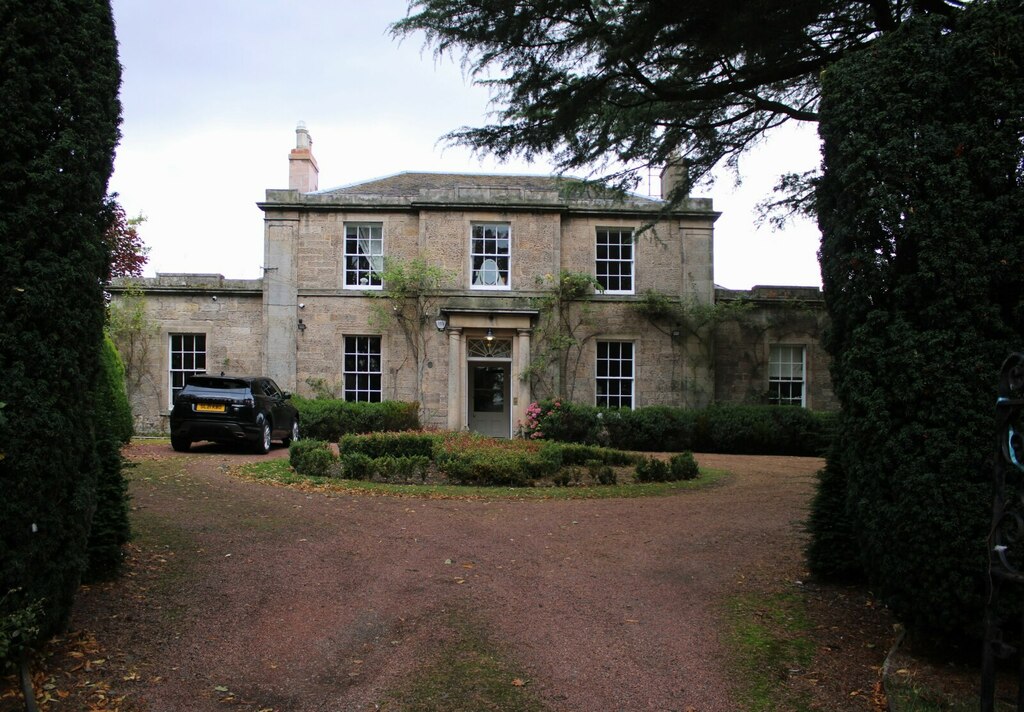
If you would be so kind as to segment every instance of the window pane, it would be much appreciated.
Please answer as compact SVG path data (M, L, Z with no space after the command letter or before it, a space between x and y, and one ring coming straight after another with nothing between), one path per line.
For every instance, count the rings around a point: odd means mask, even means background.
M344 342L343 368L344 372L344 396L346 400L379 402L381 398L381 344L380 337L345 337Z
M803 346L779 345L771 345L769 352L769 375L768 394L769 402L774 404L804 406L804 367L805 351Z
M380 273L383 268L384 253L383 249L382 224L347 224L345 228L344 253L345 274L344 278L346 287L368 287L381 285Z
M596 381L595 386L597 406L615 408L633 408L633 344L629 342L619 342L605 341L597 343Z
M189 377L198 373L205 373L206 367L206 334L170 334L169 339L169 375L168 373L170 404L172 405L177 394L186 383Z
M607 229L603 228L596 231L596 255L595 276L603 291L633 293L633 232L628 229Z
M510 269L510 226L503 224L472 225L470 245L471 286L479 287L504 288L509 285Z

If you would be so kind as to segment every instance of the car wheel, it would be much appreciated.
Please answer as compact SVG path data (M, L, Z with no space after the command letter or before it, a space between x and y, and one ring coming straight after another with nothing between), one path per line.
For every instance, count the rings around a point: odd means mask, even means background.
M262 428L261 435L256 444L256 452L259 454L265 454L269 452L271 448L271 441L272 431L270 422L265 417L262 421Z
M190 451L191 441L187 438L171 436L171 444L174 451L181 452L186 452Z
M285 437L282 441L285 447L288 447L291 443L300 440L299 427L298 419L294 419L291 428L290 435Z

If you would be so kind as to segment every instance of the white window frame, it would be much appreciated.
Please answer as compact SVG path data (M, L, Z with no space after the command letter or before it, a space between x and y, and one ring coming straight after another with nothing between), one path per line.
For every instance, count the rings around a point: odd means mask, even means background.
M168 384L169 406L173 407L176 393L180 391L189 377L196 374L205 374L207 370L207 362L208 352L207 337L206 333L184 332L175 332L168 335ZM175 366L175 354L181 357L179 365ZM186 349L186 338L192 339L190 348ZM197 347L197 339L202 339L202 350ZM178 348L176 349L176 339Z
M352 402L381 402L383 398L383 365L382 338L378 335L345 335L343 339L342 369L343 375L343 399ZM370 381L365 386L359 382L364 377ZM372 358L376 358L376 371L372 367ZM366 358L365 365L360 364L359 358ZM377 387L372 387L372 382L375 375ZM350 356L353 365L350 369ZM376 350L372 349L375 341Z
M494 222L471 223L469 240L470 270L470 288L476 290L511 290L512 232L510 223ZM484 283L485 278L481 276L488 261L493 261L498 272L496 282L491 284ZM488 229L495 230L495 235L489 238L485 236ZM489 249L488 241L494 241L493 249ZM505 260L506 268L500 268L501 260ZM479 258L481 267L475 267ZM504 242L504 252L502 252L502 242ZM504 238L499 235L504 232Z
M601 407L634 409L636 405L636 345L634 341L604 339L596 342L595 375L595 405ZM628 384L629 396L622 396L622 384ZM616 394L611 394L607 386L613 384L617 385ZM628 346L629 353L628 358L623 357L622 348ZM628 375L624 375L622 365L628 363ZM601 383L606 384L605 393L601 394ZM617 353L613 355L608 350L615 346ZM611 399L618 401L614 406L609 403ZM605 347L605 355L602 359L602 347Z
M602 286L602 292L606 294L635 294L635 232L632 228L616 227L597 227L595 235L595 277ZM614 289L608 288L609 278L624 279L623 274L612 275L608 269L613 265L628 265L628 271L629 289ZM628 235L628 260L622 257L623 250L627 245L623 239ZM605 257L601 258L602 234L605 238L604 246L606 251ZM613 235L618 236L618 242L613 244L611 240ZM612 251L617 251L618 255L611 257ZM607 268L602 276L602 264Z
M383 290L384 248L383 223L375 222L346 222L344 226L343 249L343 285L345 289L372 290ZM349 268L349 259L364 260L369 266L365 268L358 266ZM355 252L349 252L350 239L355 241L356 248ZM363 250L365 240L371 252L367 255ZM354 273L356 282L349 281L350 272ZM365 237L359 233L365 230L370 233ZM359 281L364 277L368 280L365 284ZM379 245L379 253L372 250ZM370 283L376 278L377 284ZM350 238L350 230L355 232Z
M806 346L801 344L769 344L768 381L768 402L775 405L794 405L806 408L807 390ZM799 396L793 396L794 386L799 386Z

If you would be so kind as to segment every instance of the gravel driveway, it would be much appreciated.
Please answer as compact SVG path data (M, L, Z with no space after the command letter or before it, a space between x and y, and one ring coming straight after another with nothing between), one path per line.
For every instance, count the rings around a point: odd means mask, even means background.
M147 683L130 696L154 711L223 710L226 702L245 710L320 711L372 710L451 634L452 620L472 620L525 674L526 685L553 711L658 710L733 712L732 681L725 670L720 601L760 581L801 576L804 517L820 459L697 455L700 465L733 473L711 488L664 497L607 500L483 501L313 494L239 480L227 474L231 467L254 458L209 447L181 456L165 445L136 445L126 455L145 464L131 482L135 525L141 536L129 580L134 604L110 608L109 596L126 596L122 587L93 587L82 594L75 620L85 617L104 645L125 652L120 662ZM167 549L146 550L146 541L169 541Z

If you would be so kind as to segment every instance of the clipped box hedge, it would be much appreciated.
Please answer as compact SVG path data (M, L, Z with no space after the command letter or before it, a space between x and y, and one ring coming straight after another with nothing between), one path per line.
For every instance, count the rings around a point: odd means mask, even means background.
M330 444L323 440L305 439L293 442L290 449L290 463L298 474L321 477L330 476L348 479L402 484L426 482L434 471L451 484L491 487L529 487L546 481L563 486L582 483L586 478L598 485L617 484L618 476L612 467L635 465L637 482L665 482L692 479L700 474L691 452L680 453L667 463L637 454L598 446L537 440L500 440L466 432L382 432L342 436L339 441L340 456L335 456Z
M702 410L665 406L651 406L634 410L614 410L547 400L541 402L535 428L523 434L528 437L590 445L604 445L617 450L682 452L689 451L741 454L823 456L831 444L838 414L787 406L749 405L716 405Z
M293 403L299 411L303 437L335 442L345 434L390 431L414 430L420 428L418 402L385 401L377 403L353 402L337 399L309 399L293 396Z
M353 434L343 435L339 441L339 452L344 455L358 453L372 458L389 457L410 457L419 456L432 458L435 445L439 439L437 435L421 432L378 432L357 435Z
M306 438L292 442L289 447L289 463L300 475L317 477L326 477L336 475L337 458L326 441Z

